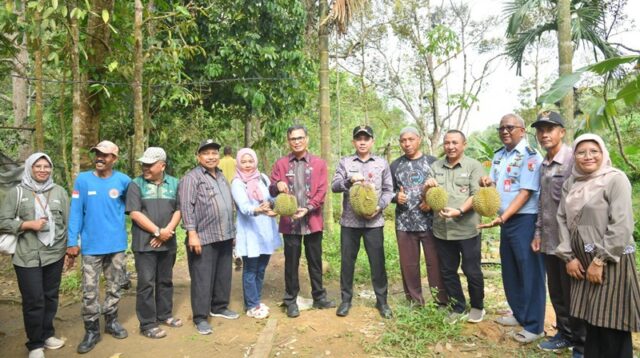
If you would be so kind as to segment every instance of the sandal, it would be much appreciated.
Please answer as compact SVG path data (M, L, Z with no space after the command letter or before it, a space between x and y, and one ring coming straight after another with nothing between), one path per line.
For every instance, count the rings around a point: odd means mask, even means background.
M180 318L171 317L163 321L161 321L161 323L169 327L175 328L180 327L184 324Z
M513 339L519 342L524 344L533 342L545 336L545 332L544 331L539 334L532 333L525 330L521 331L513 334Z
M141 334L145 336L146 337L154 339L158 339L166 337L166 332L160 328L158 327L154 327L149 329L141 331Z

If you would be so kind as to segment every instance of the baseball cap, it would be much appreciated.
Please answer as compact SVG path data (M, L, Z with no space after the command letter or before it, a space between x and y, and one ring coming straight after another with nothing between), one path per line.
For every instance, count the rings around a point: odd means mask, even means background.
M221 145L215 142L211 139L206 139L201 142L198 148L197 153L199 153L204 149L210 147L214 149L219 150L221 147Z
M142 157L137 160L144 164L153 164L159 161L166 161L166 153L162 148L158 147L148 147L145 151Z
M117 157L119 152L119 147L114 143L110 141L106 140L99 142L96 146L95 146L90 149L91 153L92 152L98 151L105 154L111 154Z
M360 134L365 134L373 138L374 137L373 133L373 129L369 126L363 125L362 125L355 127L353 130L353 136L354 138L358 136Z
M544 124L559 125L564 128L564 121L562 117L559 113L552 111L543 111L537 116L537 120L531 124L531 127L535 128L539 126Z

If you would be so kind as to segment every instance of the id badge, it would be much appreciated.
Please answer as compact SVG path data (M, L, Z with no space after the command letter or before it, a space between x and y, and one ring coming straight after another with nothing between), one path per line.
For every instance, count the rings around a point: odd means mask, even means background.
M504 191L506 192L510 192L511 186L511 180L509 179L505 179L504 182Z

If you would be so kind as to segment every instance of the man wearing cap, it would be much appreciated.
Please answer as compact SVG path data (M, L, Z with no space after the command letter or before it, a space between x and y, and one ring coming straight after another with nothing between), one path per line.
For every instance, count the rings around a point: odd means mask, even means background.
M118 158L119 147L106 139L89 150L94 153L95 170L80 173L75 181L72 195L69 222L67 255L72 262L81 250L82 256L83 288L82 313L86 334L77 349L78 353L86 353L93 349L100 339L99 314L103 313L106 321L105 332L120 340L126 338L128 333L117 320L121 286L124 279L125 251L127 247L127 234L125 224L125 201L127 189L131 179L126 175L112 168ZM106 280L105 289L106 298L101 308L99 300L99 278L102 271Z
M232 259L233 240L235 236L235 228L233 220L233 202L229 185L218 165L220 158L220 145L209 138L201 142L197 151L198 165L184 176L179 183L179 204L184 228L187 233L187 255L191 284L191 301L193 321L198 332L204 335L213 333L207 320L208 316L230 319L237 319L239 315L228 308L231 289Z
M481 322L485 316L484 303L484 282L481 266L481 237L477 226L480 222L480 216L472 209L472 200L479 187L478 181L485 173L484 169L479 162L465 155L466 137L461 131L453 129L446 132L443 141L445 157L433 163L434 179L427 183L428 187L438 186L445 189L448 195L448 202L446 207L438 213L434 213L433 232L440 262L444 284L451 300L451 312L445 321L452 324L466 318L468 322L475 323ZM460 265L467 279L471 310L466 314L466 301L458 272Z
M274 197L280 193L289 193L297 197L298 211L291 217L281 217L279 223L279 232L283 234L284 244L285 267L284 271L285 281L285 292L283 300L288 318L294 318L299 316L299 308L297 304L297 297L300 290L298 274L302 245L304 243L309 276L311 284L313 303L314 308L323 309L335 307L335 303L328 298L323 283L322 270L323 206L327 190L327 166L324 160L308 152L308 146L309 140L306 127L301 125L293 125L287 129L287 139L291 152L274 163L271 174L270 194Z
M564 121L559 113L551 111L544 111L539 114L536 121L530 126L536 129L536 137L541 146L546 152L541 168L540 185L540 196L538 204L538 214L534 238L531 245L534 252L542 252L546 270L549 295L556 314L556 320L557 334L537 346L546 351L559 351L573 346L573 357L582 357L586 335L586 328L584 321L570 316L570 278L567 274L564 261L553 255L559 243L558 224L556 218L557 211L564 181L571 175L573 164L573 150L562 141L565 135Z
M341 271L340 275L341 297L342 301L336 312L337 316L343 317L348 315L352 303L353 293L353 278L356 260L360 246L360 239L363 238L365 248L369 261L374 292L376 296L376 307L382 317L387 319L392 317L392 312L387 301L388 285L385 265L383 228L384 224L384 218L382 212L389 204L393 196L393 182L389 166L385 159L371 153L374 140L374 134L371 127L363 125L354 128L352 144L357 152L353 155L344 157L340 160L332 181L332 191L336 193L343 193L343 210L340 221L341 227ZM366 217L358 216L354 211L350 201L349 191L353 185L369 185L374 187L378 197L378 204L374 213Z
M176 259L176 244L175 229L181 219L177 197L178 179L166 174L166 152L160 147L149 147L138 160L142 166L142 175L133 179L127 190L126 209L132 220L132 251L134 252L137 275L136 306L136 313L140 323L140 334L150 338L163 338L167 333L157 325L162 324L171 327L178 327L182 325L181 320L172 316L173 298L172 270Z
M395 195L392 200L396 205L395 213L396 233L403 286L406 299L421 306L425 303L422 293L422 286L420 270L420 245L424 253L429 285L432 292L438 292L435 297L436 302L442 305L446 305L448 299L441 275L435 242L432 232L432 226L433 214L421 206L425 182L434 176L430 166L437 158L423 154L421 150L421 137L417 129L413 127L405 127L400 132L399 143L404 154L390 164L390 168L393 180L393 188Z
M507 114L501 118L498 133L504 146L496 151L493 158L489 176L480 177L480 186L495 186L502 197L498 216L489 223L479 225L479 228L501 226L500 235L500 251L503 283L506 298L514 314L500 317L496 320L500 325L513 326L521 325L523 329L512 336L515 340L522 343L530 343L544 336L545 289L544 278L544 264L540 254L534 252L531 248L537 218L540 176L541 155L527 143L525 125L521 117L515 114Z

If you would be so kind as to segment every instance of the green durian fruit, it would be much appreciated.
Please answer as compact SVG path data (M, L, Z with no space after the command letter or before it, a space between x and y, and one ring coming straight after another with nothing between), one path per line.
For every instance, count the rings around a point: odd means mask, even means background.
M433 213L437 213L447 206L448 200L448 194L443 187L433 187L428 190L425 195L425 200L427 204L432 208Z
M356 215L365 217L371 215L375 212L378 205L378 196L375 189L372 185L367 184L355 183L349 191L350 202L353 210Z
M276 198L274 202L274 212L281 216L291 216L295 214L298 208L297 200L295 196L290 194L284 193L280 193Z
M498 191L495 187L481 187L476 193L473 197L473 209L480 215L486 217L491 217L496 215L501 205L501 199L500 195Z

